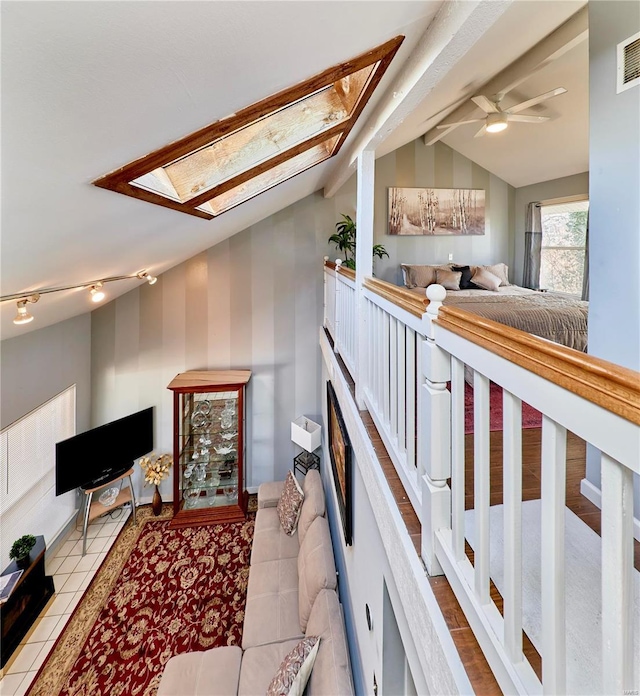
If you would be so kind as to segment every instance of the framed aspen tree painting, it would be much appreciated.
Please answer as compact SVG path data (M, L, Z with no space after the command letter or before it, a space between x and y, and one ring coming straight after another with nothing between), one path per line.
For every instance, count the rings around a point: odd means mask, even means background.
M389 214L388 235L485 235L485 191L474 189L397 188L389 188L389 197L388 208Z

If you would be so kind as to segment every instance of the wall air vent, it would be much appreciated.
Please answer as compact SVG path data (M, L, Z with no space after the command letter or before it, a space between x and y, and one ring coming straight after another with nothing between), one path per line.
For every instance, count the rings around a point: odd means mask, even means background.
M640 84L640 32L617 45L617 93L618 93Z

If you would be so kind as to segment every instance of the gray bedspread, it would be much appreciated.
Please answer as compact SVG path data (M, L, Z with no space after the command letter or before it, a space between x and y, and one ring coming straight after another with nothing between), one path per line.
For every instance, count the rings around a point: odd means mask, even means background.
M458 307L495 321L530 333L583 352L587 351L587 326L588 302L551 293L536 292L517 286L500 287L499 292L477 291L468 291L448 292L444 304Z

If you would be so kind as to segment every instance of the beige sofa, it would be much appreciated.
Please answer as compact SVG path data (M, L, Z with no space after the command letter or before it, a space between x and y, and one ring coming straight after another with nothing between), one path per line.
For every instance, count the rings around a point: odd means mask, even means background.
M221 647L202 652L188 653L172 657L166 665L158 691L158 696L225 696L238 694L249 696L265 693L282 660L304 635L320 636L320 642L317 655L305 693L309 696L348 696L354 693L342 611L336 592L336 573L328 523L325 517L325 502L321 479L317 471L309 470L303 483L304 500L296 532L291 537L285 534L280 525L276 507L283 484L279 482L261 485L258 495L258 506L250 567L242 646Z

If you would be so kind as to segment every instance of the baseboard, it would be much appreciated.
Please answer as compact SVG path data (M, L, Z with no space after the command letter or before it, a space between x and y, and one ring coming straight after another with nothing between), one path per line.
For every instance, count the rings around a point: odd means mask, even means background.
M251 495L253 494L257 494L259 486L252 486L246 488L247 493Z
M601 490L585 478L581 480L580 489L581 494L600 509L601 509ZM634 538L638 541L640 541L640 520L634 516L633 522Z

